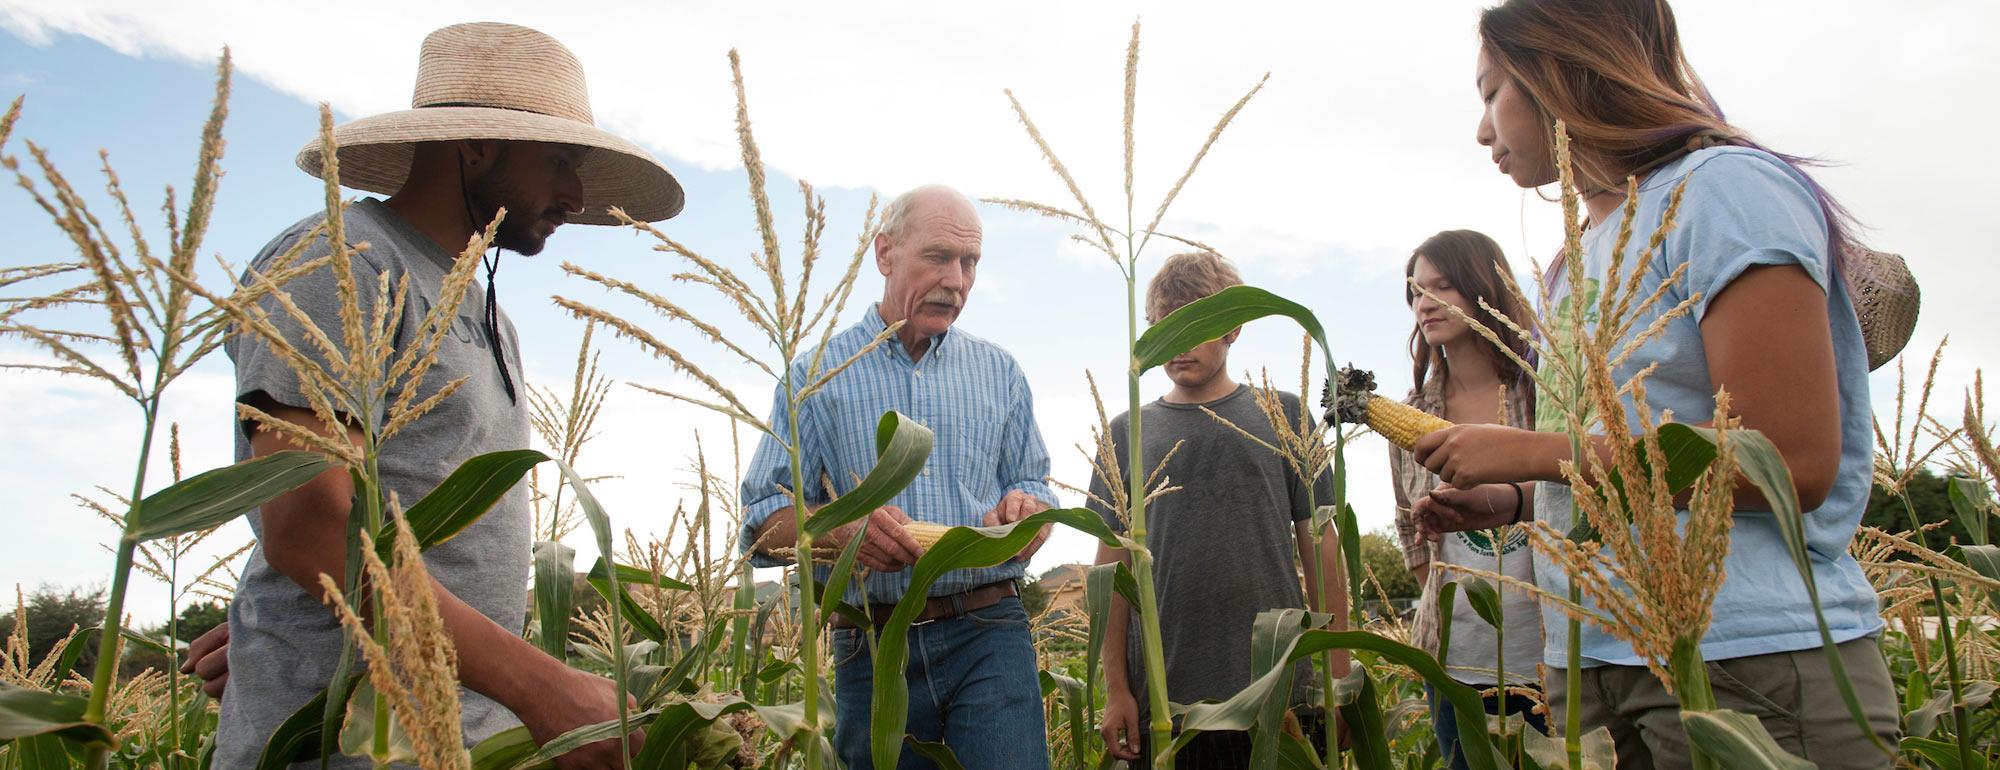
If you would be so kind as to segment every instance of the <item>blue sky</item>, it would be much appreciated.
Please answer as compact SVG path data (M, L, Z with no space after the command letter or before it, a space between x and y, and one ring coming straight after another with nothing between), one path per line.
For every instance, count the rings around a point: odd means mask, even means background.
M742 173L734 158L725 50L741 46L782 234L801 228L794 173L826 184L829 259L845 263L869 196L936 180L975 194L1069 203L1007 111L1000 87L1013 87L1103 210L1117 195L1118 79L1131 8L1089 8L1048 27L1032 23L1036 9L840 13L814 7L784 25L719 10L629 9L634 23L609 28L527 7L426 7L418 17L365 6L307 36L285 9L258 6L189 13L113 3L0 4L0 86L29 97L9 153L35 140L106 217L95 153L103 147L150 224L165 184L186 189L221 41L233 41L238 60L219 209L205 250L240 264L283 227L316 209L320 186L291 162L315 128L315 101L332 100L340 120L406 105L417 41L431 26L481 16L531 24L563 38L586 63L600 122L647 145L680 176L689 205L664 231L709 256L741 266L756 241ZM1167 228L1211 243L1238 262L1246 278L1313 308L1329 330L1337 358L1379 371L1387 390L1406 386L1408 316L1399 273L1410 248L1440 228L1478 227L1502 242L1518 269L1556 245L1556 211L1497 177L1470 138L1478 107L1470 83L1472 3L1457 3L1464 15L1446 24L1435 10L1384 9L1370 19L1256 4L1220 17L1190 6L1149 7L1141 82L1139 211L1148 213L1220 112L1268 69L1274 78L1212 154L1168 218ZM1914 348L1954 333L1953 354L1940 378L1950 415L1974 365L2000 359L1982 286L1952 276L1990 275L1990 243L1976 226L2000 192L1983 131L1995 118L1991 104L1962 97L2000 76L2000 59L1969 30L1994 29L1994 10L1944 2L1807 14L1815 5L1782 2L1748 11L1688 1L1681 22L1697 65L1735 118L1778 147L1842 160L1820 177L1862 215L1877 246L1909 254L1927 297ZM1083 374L1089 368L1122 408L1123 295L1113 266L1065 241L1065 228L989 207L983 269L961 326L1012 350L1030 376L1056 479L1082 484L1086 471L1076 449L1093 418ZM112 530L67 499L96 485L128 487L138 410L90 380L1 373L0 479L16 500L1 517L0 586L103 582ZM627 230L566 226L536 258L506 257L498 291L520 330L529 380L566 389L581 327L548 303L551 294L605 303L689 352L755 406L767 405L772 384L759 372L559 271L564 259L666 292L706 318L730 318L729 308L668 277L683 267ZM682 491L697 429L713 452L729 435L719 418L620 385L583 465L594 474L618 525L657 534ZM170 391L167 417L182 424L190 473L229 462L229 368L218 354ZM0 192L6 265L65 260L72 250L18 189ZM1233 370L1269 366L1285 388L1296 388L1299 333L1283 321L1253 324L1231 355ZM1352 497L1365 525L1386 526L1390 515L1384 450L1372 437L1350 446ZM622 343L600 337L607 375L692 394L696 385ZM1090 556L1082 537L1059 535L1036 561L1036 570ZM880 277L866 264L844 324L881 291ZM157 620L164 592L142 585L134 596L137 617ZM5 340L0 358L32 361L33 351ZM1929 152L1912 152L1909 125L1924 125ZM1878 404L1893 399L1893 374L1876 376ZM1156 242L1142 264L1142 276L1172 251ZM1143 387L1149 399L1167 387L1156 374Z

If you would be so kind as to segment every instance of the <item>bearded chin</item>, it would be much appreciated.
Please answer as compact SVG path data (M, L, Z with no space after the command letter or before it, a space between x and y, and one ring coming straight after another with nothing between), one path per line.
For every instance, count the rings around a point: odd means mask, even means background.
M545 239L535 232L534 227L539 220L523 218L519 219L510 217L503 221L495 237L495 245L523 256L533 256L542 251L545 245Z

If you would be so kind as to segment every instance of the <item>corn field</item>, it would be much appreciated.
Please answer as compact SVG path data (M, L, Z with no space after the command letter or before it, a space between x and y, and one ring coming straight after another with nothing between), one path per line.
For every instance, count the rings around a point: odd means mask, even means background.
M182 564L183 555L222 525L332 467L347 468L360 492L350 531L362 546L341 586L369 585L333 604L350 640L346 673L269 737L260 767L279 768L338 752L432 768L534 769L585 743L642 735L632 768L835 768L829 657L821 632L857 571L856 552L815 543L887 502L925 465L931 431L892 412L881 416L877 466L855 489L802 521L792 555L833 565L831 586L798 568L761 588L745 556L713 543L740 528L740 442L786 435L708 372L744 361L771 374L796 407L853 361L818 361L815 351L839 325L876 229L872 204L846 263L828 266L824 202L804 183L804 239L786 255L752 130L749 93L734 51L735 122L762 246L746 260L716 259L628 217L627 226L685 271L672 286L648 286L565 263L573 282L555 297L582 338L570 383L526 388L532 424L546 446L475 457L423 501L386 496L374 466L380 447L436 403L386 400L421 378L498 222L468 247L407 358L388 354L380 318L364 318L357 297L374 291L379 306L402 302L395 287L343 283L346 328L317 330L347 355L329 368L295 358L321 413L387 413L359 446L299 434L309 448L181 477L177 438L171 451L176 484L146 489L148 455L175 378L235 333L291 346L258 308L300 274L349 268L329 110L321 109L328 256L305 260L302 249L232 285L206 285L194 277L220 173L232 66L225 52L186 205L166 209L168 242L149 244L107 161L104 196L81 194L32 141L11 137L21 100L0 121L0 163L77 248L74 261L0 268L11 297L0 308L0 334L46 350L57 369L119 391L145 418L131 488L91 496L116 527L106 616L37 660L28 653L26 605L0 653L0 768L207 767L217 711L194 679L171 668L119 677L120 657L169 647L121 625L130 580L162 580L178 602L203 586L226 586L227 562ZM872 744L878 770L907 748L949 768L981 762L904 736L906 635L928 585L949 570L1003 563L1046 524L1070 527L1134 557L1089 571L1082 612L1046 611L1033 620L1052 767L1108 767L1100 737L1102 629L1114 595L1140 610L1154 747L1205 731L1249 731L1257 768L1429 768L1441 766L1423 690L1427 683L1460 714L1482 714L1479 690L1449 679L1437 658L1414 647L1401 617L1361 612L1386 596L1361 566L1354 510L1345 456L1349 430L1282 424L1276 451L1308 477L1331 473L1335 491L1312 520L1315 537L1338 540L1343 581L1346 611L1317 607L1265 612L1251 629L1224 629L1257 650L1251 685L1227 701L1173 705L1161 658L1145 504L1168 490L1137 455L1118 468L1104 420L1091 458L1129 529L1119 534L1087 508L1049 509L1008 527L931 529L910 586L875 646ZM1635 318L1688 312L1646 296L1617 296L1615 279L1598 328L1570 335L1479 328L1488 337L1530 334L1543 361L1562 368L1570 435L1609 435L1616 473L1573 476L1590 538L1527 523L1534 549L1576 571L1610 574L1633 586L1687 586L1678 600L1646 603L1579 579L1572 595L1539 597L1575 608L1586 597L1604 612L1574 612L1571 624L1600 623L1629 641L1681 700L1684 724L1703 767L1806 767L1777 747L1755 719L1716 708L1698 656L1738 483L1756 483L1781 517L1801 515L1775 447L1731 422L1722 396L1712 431L1668 423L1628 431L1620 395L1636 386L1612 376ZM1982 768L2000 760L2000 629L2000 547L1988 540L2000 473L1999 435L1983 409L1983 382L1935 383L1941 343L1895 415L1878 415L1875 484L1906 510L1907 527L1864 528L1851 547L1882 599L1885 654L1898 689L1904 739L1880 749L1903 767ZM607 677L632 703L617 718L538 744L520 727L467 747L459 733L455 660L420 553L464 530L515 483L531 485L536 514L530 610L523 637L575 668ZM1234 287L1141 327L1136 286L1150 244L1169 242L1218 249L1159 229L1175 199L1263 83L1248 84L1158 204L1142 208L1131 189L1140 28L1134 24L1125 62L1123 200L1092 201L1012 91L1005 95L1027 137L1073 198L1060 202L988 200L1074 226L1077 240L1115 265L1128 307L1126 410L1139 413L1139 375L1242 324L1282 315L1307 337L1300 392L1354 392L1320 323L1307 308L1259 287ZM739 433L709 437L682 482L687 492L659 540L625 533L591 491L591 445L614 382L596 355L604 345L633 345L698 386L690 392L648 391L729 415ZM1575 729L1543 737L1520 721L1472 718L1461 739L1472 768L1605 768L1613 764L1608 738ZM1350 739L1314 745L1282 717L1298 660L1313 660L1315 700ZM734 340L675 300L685 291L717 291L761 337ZM1949 477L1950 510L1918 510L1907 488L1924 471ZM586 289L628 295L656 313L643 324L582 298ZM1456 600L1497 607L1494 591L1535 590L1471 575ZM47 328L43 313L83 308L101 320L90 328ZM1676 495L1692 491L1687 528L1658 538L1633 535L1674 521ZM1939 386L1966 390L1963 414L1933 414L1929 397ZM668 345L666 329L695 330L709 343L696 350ZM1930 521L1958 521L1971 542L1945 542ZM1566 222L1573 249L1581 227L1565 172ZM577 564L575 537L589 537L601 559ZM87 649L98 651L90 677L70 672ZM282 430L282 423L245 406L241 417ZM1351 673L1333 677L1334 655L1352 656ZM797 510L808 480L793 478ZM1127 446L1144 446L1133 419ZM1669 564L1641 573L1622 565Z

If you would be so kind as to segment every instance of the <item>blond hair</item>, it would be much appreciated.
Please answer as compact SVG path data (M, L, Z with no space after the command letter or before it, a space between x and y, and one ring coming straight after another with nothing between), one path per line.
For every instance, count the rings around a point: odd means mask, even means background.
M1147 288L1146 310L1149 321L1156 322L1179 308L1233 286L1242 285L1243 281L1234 265L1222 256L1210 251L1196 251L1177 254L1168 258L1151 280Z

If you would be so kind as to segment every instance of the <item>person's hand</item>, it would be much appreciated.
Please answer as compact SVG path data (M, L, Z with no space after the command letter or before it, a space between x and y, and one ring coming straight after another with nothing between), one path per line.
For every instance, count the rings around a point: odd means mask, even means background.
M1139 745L1141 732L1136 701L1128 687L1107 687L1105 708L1099 730L1109 756L1128 761L1136 761L1140 758Z
M180 672L193 675L202 680L202 691L212 698L220 700L226 688L229 671L227 655L229 647L229 624L225 621L197 637L186 649Z
M1435 542L1443 532L1489 529L1516 522L1516 497L1510 484L1489 484L1470 489L1440 486L1411 505L1412 516L1422 536Z
M862 524L866 522L865 539L857 555L857 560L875 572L891 573L903 570L916 562L924 549L901 525L912 520L896 506L884 506L872 512L867 518L836 528L833 532L833 542L844 548L862 529Z
M1013 490L1006 493L996 506L983 516L983 526L995 526L1011 524L1034 514L1048 509L1047 504L1019 490ZM1035 535L1011 560L1016 561L1027 561L1042 546L1049 536L1052 527L1044 525Z
M556 682L542 689L529 707L516 711L536 744L545 744L571 729L618 719L616 685L610 679L564 667L556 671ZM608 770L625 767L618 754L620 742L615 737L582 746L555 759L554 763L559 770ZM629 748L635 757L642 747L644 732L636 730L629 737ZM636 710L636 701L627 695L627 704Z
M1416 461L1439 476L1441 481L1464 490L1486 483L1533 481L1543 475L1544 465L1554 467L1554 458L1567 457L1567 441L1562 434L1538 432L1492 424L1460 424L1419 437L1413 452ZM1560 449L1553 448L1551 441L1563 443Z

